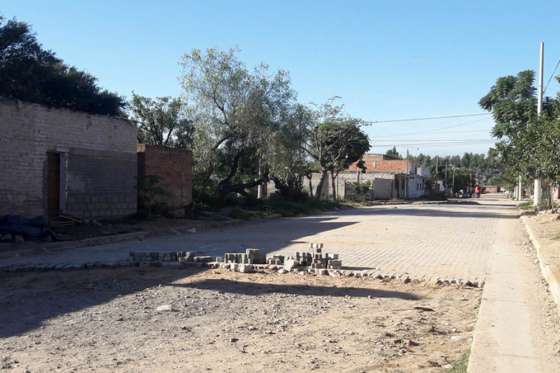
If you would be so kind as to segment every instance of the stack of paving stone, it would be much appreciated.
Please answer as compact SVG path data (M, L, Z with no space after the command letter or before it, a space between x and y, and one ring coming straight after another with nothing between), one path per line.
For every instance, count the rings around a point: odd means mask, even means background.
M224 253L224 263L250 264L266 264L266 257L261 253L259 249L246 249L245 253Z
M296 252L294 257L290 257L285 263L291 268L289 270L295 266L309 267L313 269L342 269L342 262L339 258L338 254L322 253L323 243L316 244L311 242L310 248L313 252Z
M272 265L283 265L284 263L285 257L282 255L274 255L267 257L267 264Z
M130 252L129 254L131 262L136 265L158 265L160 264L164 265L174 263L179 265L183 264L198 263L207 263L215 261L216 257L206 256L195 256L192 252L186 251L179 251L177 252Z

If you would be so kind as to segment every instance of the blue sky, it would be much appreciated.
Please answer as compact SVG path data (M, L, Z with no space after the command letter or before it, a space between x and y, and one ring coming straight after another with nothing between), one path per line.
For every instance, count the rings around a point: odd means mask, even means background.
M133 91L146 96L181 95L178 62L182 54L194 48L240 48L240 58L250 66L265 62L275 69L281 68L289 71L300 101L320 103L333 96L341 96L348 113L369 121L482 112L476 103L488 90L497 77L537 67L539 40L545 41L545 80L560 57L560 46L557 42L560 31L560 2L545 1L532 5L526 1L316 1L211 1L158 1L126 0L112 1L2 0L0 14L31 23L43 45L53 50L64 60L97 76L102 86L127 96ZM485 152L490 143L467 143L468 140L490 140L491 119L482 117L380 124L367 129L374 143L373 151L384 152L389 144L404 144L398 150L411 153L452 154L468 151ZM555 94L559 87L554 82L546 93ZM448 144L449 140L465 140L465 143Z

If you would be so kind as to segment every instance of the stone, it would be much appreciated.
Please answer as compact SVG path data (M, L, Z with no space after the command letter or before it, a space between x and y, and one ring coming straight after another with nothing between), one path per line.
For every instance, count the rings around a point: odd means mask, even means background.
M195 256L194 259L195 262L203 263L207 263L213 261L214 259L214 257L210 256Z
M284 274L290 272L286 270L287 269L282 268L278 270L279 275L280 274Z
M327 269L321 268L319 269L315 269L315 273L318 275L326 276L329 275L329 271Z
M294 269L298 264L294 258L287 258L284 262L283 269L287 271L290 271Z
M168 305L161 305L156 308L156 311L159 312L168 312L173 311L173 309L171 305L167 304Z
M240 264L238 267L238 272L245 273L251 273L255 272L254 266L251 264Z

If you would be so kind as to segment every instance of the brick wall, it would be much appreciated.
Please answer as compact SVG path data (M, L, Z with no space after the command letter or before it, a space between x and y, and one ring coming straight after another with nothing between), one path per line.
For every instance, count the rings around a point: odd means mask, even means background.
M138 174L139 178L147 176L155 176L160 177L159 186L163 188L167 194L164 201L169 208L169 212L177 216L184 216L186 210L192 203L192 152L178 149L172 149L159 146L140 144L137 146L138 152Z
M406 173L415 172L415 168L412 162L408 160L401 160L385 159L383 155L377 154L365 154L362 159L366 168L366 172L375 172L379 173L383 172L400 173ZM358 161L350 165L347 171L356 172L358 169L357 165Z
M17 214L27 216L45 215L47 206L47 152L57 152L61 154L61 184L61 197L64 202L63 211L82 217L111 217L131 214L136 211L136 127L128 121L107 116L93 115L61 109L54 109L39 105L4 99L0 99L0 214Z

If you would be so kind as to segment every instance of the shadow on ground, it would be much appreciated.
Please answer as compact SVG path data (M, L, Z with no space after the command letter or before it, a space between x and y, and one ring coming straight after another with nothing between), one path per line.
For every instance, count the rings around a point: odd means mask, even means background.
M268 284L244 282L222 279L209 279L201 281L187 284L172 284L168 286L181 287L188 287L203 290L208 290L255 296L274 293L283 294L288 294L304 296L355 297L388 298L396 298L406 300L417 300L421 298L412 293L386 290L362 288L348 287L315 286L303 285L275 284Z
M405 207L401 207L378 209L361 209L353 210L350 215L355 215L362 216L367 215L376 216L400 216L423 217L437 217L460 218L502 219L517 219L519 214L503 213L499 213L491 211L475 211L471 208L475 205L470 205L471 209L468 210L460 209L455 210L455 205L453 209L416 208ZM487 206L481 204L480 207Z
M125 268L121 269L103 269L22 273L0 275L0 338L4 338L21 335L39 328L48 320L65 314L80 311L101 304L109 302L118 297L142 291L148 288L160 285L166 285L178 279L188 277L207 269L204 268L172 269L145 268Z

